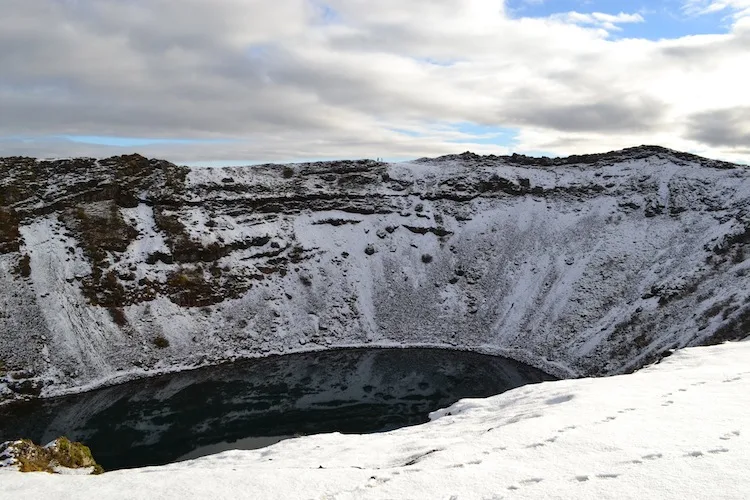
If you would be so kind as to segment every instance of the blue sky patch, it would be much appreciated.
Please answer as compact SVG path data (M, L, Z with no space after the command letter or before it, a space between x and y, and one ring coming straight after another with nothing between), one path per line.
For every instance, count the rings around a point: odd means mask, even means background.
M247 48L247 55L251 58L256 59L260 59L268 55L270 51L271 46L268 44L256 44L258 45L253 45Z
M424 134L413 130L398 128L391 128L390 130L399 134L404 135L411 137L424 137Z
M625 38L643 38L653 40L676 38L692 35L726 33L731 27L732 19L727 10L715 13L702 15L690 15L683 10L684 0L637 1L615 0L507 0L507 6L510 16L516 18L526 17L537 18L550 16L574 11L579 13L586 14L597 12L614 15L621 13L641 15L645 21L638 23L626 23L618 24L620 30L611 32L610 37L614 39Z
M319 0L311 0L311 4L312 4L316 12L318 19L318 21L324 24L334 24L340 22L341 18L338 12L332 7L323 1Z
M434 66L449 67L454 65L459 61L452 59L446 59L426 58L422 57L420 58L415 58L417 61L428 64Z
M456 143L470 142L470 143L494 145L512 148L517 144L517 136L520 130L513 128L479 125L465 122L454 125L456 131L471 137L462 138L449 141Z

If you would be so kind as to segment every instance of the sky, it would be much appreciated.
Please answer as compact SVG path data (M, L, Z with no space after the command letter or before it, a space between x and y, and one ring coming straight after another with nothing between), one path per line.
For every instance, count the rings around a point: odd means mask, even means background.
M564 155L600 152L643 144L654 144L731 161L750 161L750 0L377 0L3 0L0 26L0 156L104 156L135 152L184 164L220 165L344 158L384 158L394 160L472 151L482 154Z

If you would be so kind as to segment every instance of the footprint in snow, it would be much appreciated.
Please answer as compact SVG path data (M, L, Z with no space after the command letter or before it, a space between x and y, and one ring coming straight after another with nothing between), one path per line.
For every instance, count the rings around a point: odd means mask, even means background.
M530 478L519 482L523 485L528 485L541 483L543 480L543 478Z
M543 443L536 443L526 446L527 449L534 449L543 447L546 445Z
M724 380L723 382L725 383L729 383L742 380L741 379L741 377L735 377L733 378Z
M650 454L642 456L643 459L646 460L656 460L661 458L664 456L660 453L653 453L655 454Z
M740 436L740 432L741 431L735 430L720 437L721 440L729 440L734 438Z
M615 479L619 477L620 475L621 474L608 473L606 474L598 474L596 477L600 479Z
M577 426L573 425L565 427L563 429L557 430L557 433L562 433L566 432L570 430L573 430L577 428Z
M712 449L707 451L707 453L715 455L724 453L728 453L730 450L723 447ZM688 457L699 458L706 455L701 451L691 451L684 456Z
M574 395L560 395L562 396L557 396L547 400L545 403L548 405L555 405L560 404L571 401L573 398L574 400Z
M532 478L528 479L519 481L520 486L514 485L509 486L507 489L513 491L519 490L521 486L527 486L537 484L542 482L544 478Z
M610 479L614 479L618 478L621 474L611 473L607 473L603 474L597 474L595 477L598 479L606 480ZM574 477L574 480L580 483L587 482L591 480L590 476L586 475L578 475Z

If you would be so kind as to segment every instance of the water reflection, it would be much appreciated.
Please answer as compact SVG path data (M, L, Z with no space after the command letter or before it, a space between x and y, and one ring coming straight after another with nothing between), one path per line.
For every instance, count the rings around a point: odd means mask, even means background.
M142 380L78 395L28 403L0 409L0 442L23 437L46 443L61 435L83 442L90 446L96 458L107 470L160 464L207 455L230 449L251 449L267 446L290 436L328 432L361 433L381 431L426 422L428 413L465 397L486 397L519 386L553 378L537 369L506 359L464 352L429 349L352 349L266 358Z

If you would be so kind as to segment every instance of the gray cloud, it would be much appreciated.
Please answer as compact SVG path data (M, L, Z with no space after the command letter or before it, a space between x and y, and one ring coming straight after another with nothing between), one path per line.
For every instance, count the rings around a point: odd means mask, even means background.
M688 135L693 140L716 147L723 147L742 148L746 150L750 147L750 107L740 107L728 109L709 111L692 115L687 123Z
M519 91L512 99L515 105L504 112L510 120L521 124L570 132L602 132L607 133L630 132L647 132L660 126L667 108L665 104L656 100L637 96L621 95L611 91L593 92L589 102L566 103L557 102L546 95L541 96L527 91Z
M214 159L274 160L323 156L425 156L468 149L503 152L505 145L476 144L471 137L456 132L457 122L521 129L520 151L554 144L553 152L568 153L643 142L643 138L658 136L669 146L733 148L742 142L726 141L675 126L693 117L728 108L728 101L750 107L749 96L731 81L750 63L746 49L750 30L739 25L725 36L651 42L642 40L607 41L598 30L585 29L566 19L514 20L505 16L502 2L488 0L379 0L376 9L369 0L327 0L335 15L326 17L321 2L306 0L182 0L4 0L0 28L0 154L58 155L119 153L118 148L50 140L48 136L85 135L168 138L225 139L232 142L153 146L141 149L179 161ZM407 135L394 132L402 129L417 130Z

